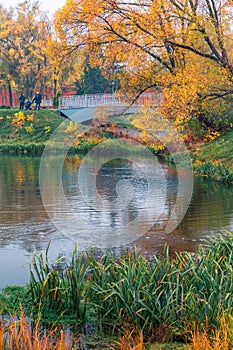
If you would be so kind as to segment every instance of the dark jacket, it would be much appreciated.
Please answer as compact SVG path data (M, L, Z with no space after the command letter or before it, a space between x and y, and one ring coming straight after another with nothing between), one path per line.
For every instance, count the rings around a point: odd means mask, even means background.
M24 103L25 101L25 97L22 93L19 98L20 103Z
M35 100L36 104L41 103L42 99L42 95L39 93L40 94L36 94L32 102L34 102Z

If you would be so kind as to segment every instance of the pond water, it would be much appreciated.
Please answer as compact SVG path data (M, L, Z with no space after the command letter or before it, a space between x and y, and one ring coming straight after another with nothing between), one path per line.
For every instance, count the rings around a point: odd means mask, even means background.
M42 202L39 181L40 158L2 155L0 159L0 263L0 287L7 285L24 285L29 279L29 263L34 252L38 253L44 251L50 241L49 255L52 260L62 255L70 256L75 242L58 229L47 213ZM162 170L167 180L160 186L166 186L166 204L158 220L154 221L152 205L142 218L140 223L143 231L143 226L150 225L151 229L136 241L130 235L127 247L135 245L145 255L161 253L164 243L168 243L172 250L181 251L185 250L194 251L210 236L219 234L220 230L233 230L233 186L220 183L203 178L195 178L193 195L188 211L180 224L172 233L166 234L165 229L170 211L175 202L177 193L177 175L175 169L162 163ZM148 188L146 180L140 170L127 160L114 161L104 164L99 171L96 180L96 187L101 198L105 198L109 203L116 198L116 184L123 179L127 179L132 182L133 198L127 209L127 215L116 213L96 211L90 204L82 200L81 195L77 188L77 176L80 159L76 156L66 160L63 169L63 183L65 196L72 207L85 221L90 223L88 232L82 232L82 226L79 231L86 237L86 245L88 245L89 239L95 232L97 226L114 229L121 225L127 230L127 220L134 220L138 213L143 210L144 197L148 195ZM64 208L61 219L68 229L70 225L69 213ZM116 252L121 251L125 247L116 247ZM82 244L79 244L79 249L83 249ZM159 203L159 197L154 199ZM106 236L106 240L112 240ZM162 194L158 191L158 196Z

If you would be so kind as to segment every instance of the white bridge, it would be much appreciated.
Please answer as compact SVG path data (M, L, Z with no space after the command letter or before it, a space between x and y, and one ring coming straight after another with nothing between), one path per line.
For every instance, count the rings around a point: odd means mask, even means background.
M59 108L88 108L104 106L109 105L130 105L130 98L125 95L111 94L88 94L84 95L74 95L67 97L59 97ZM143 104L155 101L155 94L148 93L144 93L136 100L136 105L143 105Z
M111 94L86 94L82 95L78 95L66 96L59 97L59 103L58 108L83 108L98 107L104 105L116 105L120 104L129 105L131 100L130 98L125 95ZM146 103L151 103L156 102L158 98L158 94L144 93L138 98L135 104L138 105L142 105ZM43 106L53 107L53 99L43 100Z
M64 96L59 98L59 104L58 108L61 115L67 117L72 120L76 122L84 122L90 120L94 118L98 109L102 107L110 114L129 113L135 113L135 111L143 105L154 105L158 104L158 94L146 93L142 94L132 106L130 102L130 98L125 95L111 94L107 94L97 94ZM52 106L52 100L47 100L42 102L44 106Z

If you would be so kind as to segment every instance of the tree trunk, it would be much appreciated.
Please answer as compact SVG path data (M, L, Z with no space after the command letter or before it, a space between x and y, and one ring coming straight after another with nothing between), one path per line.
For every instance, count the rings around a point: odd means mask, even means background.
M26 85L25 83L26 92L26 98L31 98L30 93L29 83L29 79L27 75L26 80Z
M9 103L12 108L13 106L13 102L12 89L10 80L8 80L7 83L8 83L8 87L9 99Z
M53 91L54 97L56 97L57 93L57 79L54 79L54 93Z
M6 96L6 91L5 87L3 88L2 86L2 93L1 91L2 97L2 106L6 105L5 104Z

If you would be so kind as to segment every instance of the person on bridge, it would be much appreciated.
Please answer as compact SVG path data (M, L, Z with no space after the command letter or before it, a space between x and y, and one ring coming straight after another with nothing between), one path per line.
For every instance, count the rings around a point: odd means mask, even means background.
M32 101L32 103L35 102L36 104L35 108L33 109L37 109L40 110L40 105L42 101L42 96L38 91Z
M23 110L24 109L25 97L24 93L21 93L20 97L19 98L20 106L20 110Z

